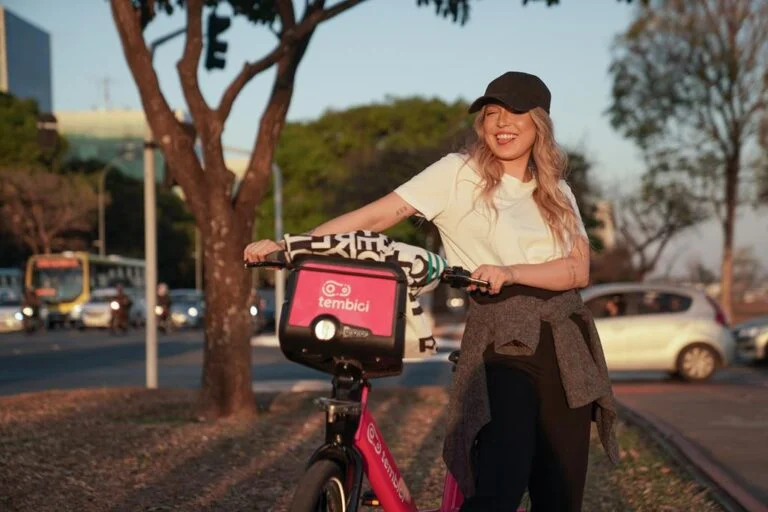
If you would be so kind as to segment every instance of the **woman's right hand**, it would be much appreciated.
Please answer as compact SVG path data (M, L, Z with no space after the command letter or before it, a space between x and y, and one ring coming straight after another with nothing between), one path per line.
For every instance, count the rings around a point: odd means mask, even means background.
M265 261L268 255L277 251L282 251L285 249L283 245L279 244L274 241L264 239L266 240L260 240L249 244L244 251L244 261L253 263Z

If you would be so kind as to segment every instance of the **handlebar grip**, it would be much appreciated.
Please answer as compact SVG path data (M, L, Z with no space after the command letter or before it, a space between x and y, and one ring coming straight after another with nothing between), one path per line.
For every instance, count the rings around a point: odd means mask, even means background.
M280 269L287 268L288 264L284 250L278 250L267 255L267 259L265 261L257 262L244 261L244 268L273 268Z
M462 288L474 285L487 288L490 287L490 283L484 280L475 279L471 277L471 273L467 270L458 266L454 266L446 269L441 276L441 280L456 288Z

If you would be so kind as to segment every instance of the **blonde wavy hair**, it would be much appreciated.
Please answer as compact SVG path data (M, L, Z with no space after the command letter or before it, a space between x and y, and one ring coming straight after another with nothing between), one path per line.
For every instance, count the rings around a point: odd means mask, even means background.
M533 198L543 218L551 231L558 246L567 251L568 241L574 242L579 235L579 221L569 199L559 186L560 179L565 179L568 166L568 158L566 152L555 142L553 124L549 115L541 108L537 107L529 112L536 129L536 136L533 146L529 168L538 185L533 193ZM476 170L480 173L482 188L479 197L483 199L491 210L498 214L498 210L493 201L494 192L500 184L504 173L503 165L496 157L486 143L484 136L483 121L487 105L476 115L473 126L476 137L466 148L467 155L474 161Z

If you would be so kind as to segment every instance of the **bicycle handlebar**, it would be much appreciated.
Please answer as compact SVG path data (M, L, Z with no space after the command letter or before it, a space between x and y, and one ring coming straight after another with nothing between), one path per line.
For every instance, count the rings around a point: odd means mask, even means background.
M468 270L458 266L447 267L440 276L440 280L445 283L454 288L465 288L471 285L475 285L480 287L489 288L491 284L487 281L473 278ZM244 262L244 268L268 268L281 269L292 268L291 264L287 262L283 251L277 251L269 254L267 260L259 262Z
M291 267L290 263L287 262L284 251L279 250L267 255L268 259L260 262L256 262L244 261L244 268L268 268L283 269Z

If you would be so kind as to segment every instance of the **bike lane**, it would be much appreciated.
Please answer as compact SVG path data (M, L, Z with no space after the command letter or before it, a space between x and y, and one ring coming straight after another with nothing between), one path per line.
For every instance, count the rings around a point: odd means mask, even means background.
M736 383L685 384L676 382L630 383L614 383L614 392L626 419L646 429L667 448L675 452L712 482L724 492L744 510L768 512L768 379L764 370L751 379Z

